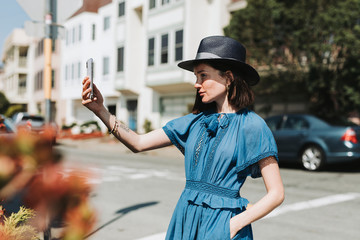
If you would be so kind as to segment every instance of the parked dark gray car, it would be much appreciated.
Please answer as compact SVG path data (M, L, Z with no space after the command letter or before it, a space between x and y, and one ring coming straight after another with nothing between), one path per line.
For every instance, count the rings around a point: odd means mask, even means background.
M14 123L18 130L19 129L26 130L32 133L41 135L42 134L47 130L51 130L52 132L53 137L52 141L55 145L56 141L56 138L58 130L58 129L57 125L53 122L47 125L43 116L39 115L31 114L24 112L19 112L14 115L13 118Z
M320 119L312 115L302 114L294 114L290 115L279 115L270 117L265 120L269 127L272 131L277 143L280 161L299 161L305 169L313 171L318 170L327 164L348 162L356 160L360 160L360 126L351 123L331 124Z

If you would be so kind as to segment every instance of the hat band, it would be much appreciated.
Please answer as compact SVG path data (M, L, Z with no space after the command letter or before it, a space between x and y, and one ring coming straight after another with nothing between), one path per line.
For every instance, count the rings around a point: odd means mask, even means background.
M200 52L199 54L198 52L195 59L197 60L200 59L208 59L217 58L221 58L221 57L212 53L204 52Z

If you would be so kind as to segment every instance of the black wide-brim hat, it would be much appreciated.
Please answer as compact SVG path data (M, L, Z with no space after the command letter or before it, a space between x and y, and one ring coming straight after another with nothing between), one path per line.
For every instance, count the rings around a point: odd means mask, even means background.
M239 42L231 38L223 36L210 36L201 40L195 59L191 60L183 61L178 64L179 67L189 71L193 71L195 66L200 63L204 61L209 62L213 61L216 62L221 62L228 65L230 70L234 70L239 71L246 82L250 85L255 85L259 82L260 78L259 74L253 67L246 63L246 48Z

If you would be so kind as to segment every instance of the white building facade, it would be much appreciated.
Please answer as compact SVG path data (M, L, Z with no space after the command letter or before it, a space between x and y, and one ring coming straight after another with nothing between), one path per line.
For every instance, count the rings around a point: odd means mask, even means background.
M45 115L45 109L44 76L43 72L44 66L44 50L42 38L31 37L27 35L24 29L14 29L7 38L4 45L4 53L2 57L4 65L0 86L0 91L3 91L12 105L22 105L22 110L33 114ZM51 83L52 87L51 96L52 101L51 114L51 120L55 122L60 125L62 120L66 114L62 114L62 107L59 90L60 82L60 41L53 41L52 66L52 76Z
M81 123L98 119L81 104L81 82L86 73L85 63L88 58L93 58L95 63L94 78L95 83L102 92L107 108L132 129L140 132L144 132L143 125L146 120L151 121L152 128L159 128L171 119L187 114L191 108L195 98L194 79L193 74L180 69L177 65L180 61L194 58L200 41L204 37L212 35L223 35L223 29L228 23L230 19L229 10L234 4L229 0L114 0L105 2L97 10L83 11L76 14L65 22L66 35L62 45L61 97L66 101L66 124Z
M0 90L4 92L8 100L12 103L16 104L21 105L25 108L27 107L29 100L33 97L32 84L28 78L31 71L32 61L28 57L28 51L33 38L27 36L24 29L14 29L8 37L7 37L3 46L3 51L2 60L4 64L3 74L2 79L1 89Z
M31 84L30 90L32 93L32 97L29 102L27 110L29 113L36 114L40 114L45 116L45 92L44 85L45 87L44 70L45 63L44 52L44 38L34 38L30 45L28 53L28 61L30 65L28 79ZM52 51L51 64L52 68L51 83L51 107L50 120L56 122L60 127L64 120L64 112L63 101L60 97L60 93L61 53L61 40L52 40Z
M96 120L92 113L82 106L81 101L82 80L86 75L86 61L90 58L94 58L94 77L96 85L100 88L104 96L107 105L115 104L120 95L120 93L114 89L115 79L115 59L116 55L115 42L115 28L116 22L114 17L116 9L114 9L111 3L100 7L94 13L92 8L88 11L84 10L69 19L64 25L66 34L62 44L61 79L61 98L65 100L65 120L65 124L82 123L87 121Z

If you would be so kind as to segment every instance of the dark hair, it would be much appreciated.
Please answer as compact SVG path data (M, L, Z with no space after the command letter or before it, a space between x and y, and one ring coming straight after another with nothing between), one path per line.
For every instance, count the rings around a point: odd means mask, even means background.
M240 70L226 64L224 64L219 61L202 61L197 64L198 65L202 63L210 66L219 71L220 76L227 77L227 71L231 71L233 75L233 79L230 79L230 84L228 88L228 100L229 104L236 108L241 109L249 106L253 104L254 100L254 94L252 90L248 84L245 80ZM216 110L216 102L206 103L208 104L202 102L202 98L197 91L193 110L192 108L192 113L196 114L202 112L210 110Z

